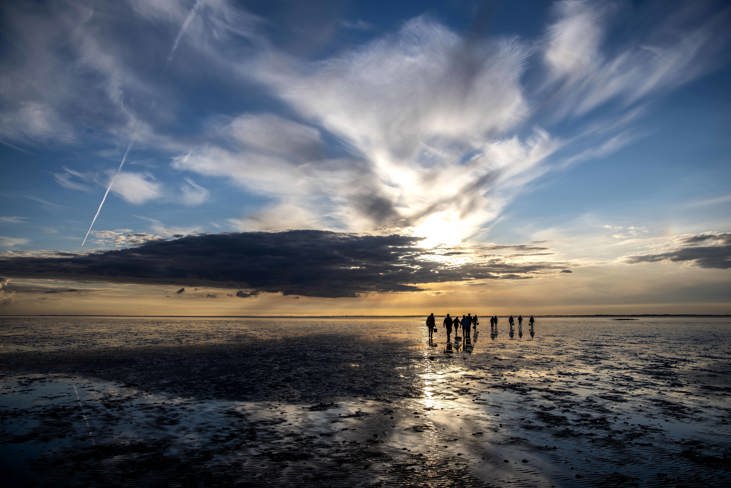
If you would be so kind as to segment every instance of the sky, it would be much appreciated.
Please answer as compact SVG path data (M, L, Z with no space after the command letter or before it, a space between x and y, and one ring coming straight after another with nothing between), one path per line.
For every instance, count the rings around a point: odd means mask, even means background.
M0 314L75 313L221 315L276 314L297 315L463 313L731 313L731 8L725 2L453 1L388 2L177 0L2 2L0 18Z

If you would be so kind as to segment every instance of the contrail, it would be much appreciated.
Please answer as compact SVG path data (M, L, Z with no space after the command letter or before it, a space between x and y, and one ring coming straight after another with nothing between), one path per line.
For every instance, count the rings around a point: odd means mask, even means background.
M94 224L98 217L108 195L112 187L114 180L121 171L129 152L134 144L134 139L131 139L124 153L119 166L116 172L112 177L89 227L86 233L82 242L81 247L84 247L88 237L92 229Z
M20 147L16 145L10 143L4 140L0 139L0 144L4 145L24 153L28 154L32 154L31 152Z
M201 0L196 0L195 4L191 9L183 23L175 39L167 59L167 63L169 64L174 56L175 53L182 38L193 19L197 13L201 3Z

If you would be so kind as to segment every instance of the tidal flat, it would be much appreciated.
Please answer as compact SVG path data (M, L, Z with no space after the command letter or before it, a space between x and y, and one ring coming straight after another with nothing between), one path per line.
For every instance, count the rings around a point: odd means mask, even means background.
M46 485L241 486L731 486L731 320L727 318L683 317L642 317L628 322L604 318L537 318L536 337L508 338L506 318L501 317L498 336L492 340L484 317L473 352L445 353L445 333L441 326L430 347L423 318L196 318L0 317L0 467L8 486Z

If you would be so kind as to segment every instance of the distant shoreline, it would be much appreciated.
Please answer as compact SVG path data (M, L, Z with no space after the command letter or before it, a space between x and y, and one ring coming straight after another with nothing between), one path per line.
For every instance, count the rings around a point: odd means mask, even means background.
M114 314L0 314L0 318L15 318L58 317L118 318L212 318L233 319L256 318L307 319L342 318L372 318L376 319L383 318L422 318L427 314L417 315L138 315ZM694 318L731 318L731 314L553 314L549 315L532 315L537 318ZM498 315L498 317L506 317L509 315Z

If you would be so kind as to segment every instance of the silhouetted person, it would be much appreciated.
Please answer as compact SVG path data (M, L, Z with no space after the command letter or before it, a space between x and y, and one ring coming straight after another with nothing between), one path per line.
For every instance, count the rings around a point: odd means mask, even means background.
M472 342L473 334L471 334L472 329L474 320L470 313L467 316L468 321L467 328L467 338L468 342Z
M475 314L472 318L472 326L474 331L476 331L478 323L478 316Z
M510 315L508 320L509 324L509 335L511 339L514 338L514 319L512 315Z
M453 324L455 333L455 341L457 341L461 339L457 336L459 336L460 320L456 314L453 320Z
M518 334L519 338L522 338L523 334L522 325L523 320L522 315L519 315L518 318Z
M446 315L443 321L443 325L446 330L447 336L447 343L449 344L451 340L452 324L453 324L452 319L449 314L446 314Z
M468 315L463 315L462 318L462 325L463 341L466 343L470 343L470 337L471 317Z
M426 321L426 325L428 329L429 341L431 344L433 337L433 333L436 328L435 319L434 314L432 313L427 317Z
M529 321L529 331L532 339L534 337L535 333L534 328L535 320L533 316L531 314Z

